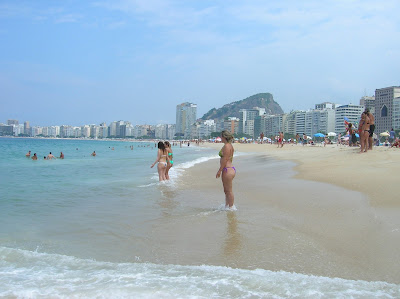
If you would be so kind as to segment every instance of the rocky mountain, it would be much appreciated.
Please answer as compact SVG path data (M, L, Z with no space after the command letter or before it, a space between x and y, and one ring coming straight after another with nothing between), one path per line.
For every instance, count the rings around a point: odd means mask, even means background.
M202 120L215 119L221 120L227 117L239 117L239 109L251 109L255 107L265 108L267 114L282 114L283 110L278 103L274 101L272 94L268 93L260 93L242 100L234 102L227 104L220 108L214 108L209 111L203 115Z

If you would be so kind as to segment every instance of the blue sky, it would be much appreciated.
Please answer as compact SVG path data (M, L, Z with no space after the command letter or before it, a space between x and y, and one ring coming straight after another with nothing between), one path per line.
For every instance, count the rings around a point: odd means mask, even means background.
M398 16L400 5L399 0L371 1L367 0L301 1L243 1L139 0L91 1L15 1L0 0L0 123L10 119L29 120L32 125L78 125L125 120L138 124L175 123L175 110L177 104L187 101L198 104L198 118L214 107L218 108L229 102L240 100L259 92L270 92L286 113L294 109L310 109L316 103L327 101L345 104L358 102L362 95L373 95L376 88L400 85L400 22Z

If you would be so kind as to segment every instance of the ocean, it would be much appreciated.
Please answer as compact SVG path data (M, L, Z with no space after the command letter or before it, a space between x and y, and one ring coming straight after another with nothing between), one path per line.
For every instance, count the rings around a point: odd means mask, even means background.
M156 168L149 168L156 158L155 142L13 138L0 138L0 297L34 298L38 297L83 298L93 297L176 298L344 298L400 298L400 286L393 283L343 279L282 271L272 271L267 268L248 267L225 263L216 256L230 254L225 250L220 250L212 238L231 245L238 241L228 235L238 225L235 214L240 212L240 205L237 212L221 209L222 200L216 200L207 191L187 193L191 188L184 179L186 171L202 163L218 158L216 150L193 146L173 146L174 166L170 171L171 182L159 183ZM46 160L42 158L51 152L58 158L62 150L66 159ZM28 150L38 155L38 161L33 161L25 157ZM95 158L89 155L94 151L98 154ZM204 227L211 230L201 232Z

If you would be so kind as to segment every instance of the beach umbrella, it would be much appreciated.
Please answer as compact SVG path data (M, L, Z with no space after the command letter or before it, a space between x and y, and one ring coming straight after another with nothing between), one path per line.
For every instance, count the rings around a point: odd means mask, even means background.
M221 141L221 139L222 138L218 137L217 136L216 141L220 142L218 141Z
M330 137L335 137L337 134L334 132L329 132L328 135Z
M313 137L307 136L307 139L311 140L312 138Z
M357 133L354 135L358 138L359 138L359 134Z
M388 137L390 136L389 132L383 132L379 134L381 135L379 136Z
M314 134L314 137L325 137L325 135L321 133L318 133Z

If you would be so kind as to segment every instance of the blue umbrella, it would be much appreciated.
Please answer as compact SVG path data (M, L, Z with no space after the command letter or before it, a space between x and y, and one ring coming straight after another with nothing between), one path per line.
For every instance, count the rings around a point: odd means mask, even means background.
M359 138L359 134L357 133L354 135L358 138Z
M325 137L325 135L321 133L318 133L314 134L314 137Z

